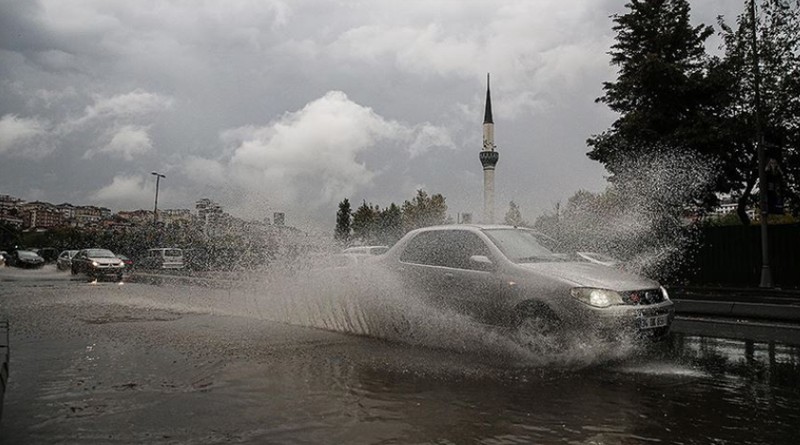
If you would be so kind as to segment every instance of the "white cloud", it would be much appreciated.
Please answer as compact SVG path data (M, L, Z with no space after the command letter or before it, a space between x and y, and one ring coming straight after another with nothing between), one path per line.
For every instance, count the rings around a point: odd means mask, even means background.
M266 196L276 205L292 204L312 208L328 205L371 184L379 168L368 166L360 157L366 153L378 150L385 146L404 147L412 157L435 147L454 147L453 142L446 130L428 123L412 126L382 117L369 108L351 101L342 91L331 91L296 112L289 113L264 127L247 126L224 131L221 135L223 142L234 147L229 160L222 161L194 158L187 165L184 173L205 183L222 181L227 177L250 195Z
M124 125L121 128L110 130L107 135L108 142L104 145L97 149L89 150L84 154L84 158L90 158L99 152L121 157L127 161L131 161L137 156L152 150L153 144L148 132L148 128L129 125Z
M91 195L90 199L98 202L109 203L114 203L114 207L125 208L130 208L126 206L134 206L143 207L147 205L154 196L154 187L148 184L144 176L133 176L119 175L114 177L112 183L100 189Z
M224 184L226 180L226 176L225 166L218 161L192 156L188 158L182 169L182 173L196 182L214 186L220 186Z
M416 136L412 143L409 145L408 150L411 158L414 158L429 151L430 149L438 147L451 149L455 149L456 147L448 130L442 127L436 126L429 123L425 123L416 127Z
M22 157L37 159L49 154L53 150L53 146L48 137L48 128L46 123L36 118L23 118L13 114L6 114L0 120L0 154L5 154Z
M169 109L173 103L173 98L138 89L128 93L115 95L110 97L96 96L94 104L86 108L83 116L82 116L71 124L78 125L104 118L115 120L125 119L129 120L134 118L147 117L151 114Z

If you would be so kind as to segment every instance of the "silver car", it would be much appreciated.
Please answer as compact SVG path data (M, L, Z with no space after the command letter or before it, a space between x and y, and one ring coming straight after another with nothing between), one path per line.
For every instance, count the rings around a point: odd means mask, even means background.
M71 264L71 271L72 275L76 275L80 273L85 273L92 279L97 279L101 277L112 277L119 281L123 279L124 263L114 253L106 249L84 249L79 251L73 256Z
M674 316L673 303L669 300L666 290L655 281L611 267L588 261L581 257L554 253L543 245L543 237L534 231L510 226L450 225L418 229L410 232L375 262L397 272L404 283L420 292L435 303L467 314L483 323L505 326L531 326L546 333L562 329L578 329L612 333L627 330L654 336L667 335Z
M56 262L58 270L66 271L71 269L72 259L79 250L64 250L58 255Z

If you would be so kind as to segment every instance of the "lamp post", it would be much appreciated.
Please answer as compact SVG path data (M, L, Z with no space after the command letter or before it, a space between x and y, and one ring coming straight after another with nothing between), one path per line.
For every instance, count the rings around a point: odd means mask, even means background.
M157 180L156 181L155 198L154 209L154 226L158 221L157 209L158 199L158 193L160 180L161 178L165 178L166 176L157 172L153 171L151 174L156 176Z
M761 240L762 266L760 280L760 288L772 288L772 279L769 256L768 227L768 216L769 212L767 194L766 159L764 139L761 120L760 79L760 69L758 55L756 20L756 9L755 0L751 0L750 4L751 32L751 40L753 57L754 90L755 112L755 123L759 178L760 226Z

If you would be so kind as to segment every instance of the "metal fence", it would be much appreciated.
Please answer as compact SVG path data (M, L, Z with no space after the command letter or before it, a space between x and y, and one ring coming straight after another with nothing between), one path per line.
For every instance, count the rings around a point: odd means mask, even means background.
M760 227L756 225L748 226L732 226L706 227L701 230L700 242L690 254L685 268L675 276L675 281L693 285L712 286L716 285L744 287L759 287L762 263ZM800 288L800 224L786 224L784 225L769 225L769 239L770 261L774 287Z

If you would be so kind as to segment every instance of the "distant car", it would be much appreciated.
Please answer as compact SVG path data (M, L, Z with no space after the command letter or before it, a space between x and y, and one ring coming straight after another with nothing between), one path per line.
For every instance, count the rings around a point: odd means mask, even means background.
M0 267L2 267L6 266L6 258L7 252L3 251L0 251Z
M123 263L111 250L94 248L95 249L85 249L78 251L72 259L71 267L71 271L74 276L80 273L85 273L91 278L95 279L103 277L113 277L121 281L125 267Z
M546 247L535 231L509 226L477 225L450 225L418 229L410 232L386 253L371 262L397 274L401 282L431 302L465 314L482 323L550 333L570 329L584 333L613 334L626 330L657 337L668 333L674 316L674 309L665 289L652 280L593 262L554 253Z
M359 254L376 255L380 255L385 253L389 250L389 246L378 245L380 246L358 246L347 248L342 251L343 254Z
M147 254L139 260L140 267L144 269L183 269L184 267L183 250L179 248L151 248L153 249L148 249Z
M56 261L56 265L58 270L66 271L71 269L72 259L79 250L63 250L58 256Z
M9 265L21 268L40 268L45 264L45 260L35 252L28 250L16 250L11 252L9 259Z

